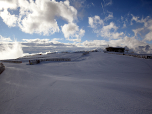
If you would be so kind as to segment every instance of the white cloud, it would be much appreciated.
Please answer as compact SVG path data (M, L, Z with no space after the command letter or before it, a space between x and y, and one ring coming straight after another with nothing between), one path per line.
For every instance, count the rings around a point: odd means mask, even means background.
M112 0L103 0L105 4L105 6L109 6L112 5Z
M70 6L70 4L68 0L58 2L54 0L50 1L51 0L36 0L35 2L32 0L29 1L25 0L7 0L5 1L0 1L0 5L1 11L0 16L1 16L3 20L8 26L13 27L16 25L16 21L18 21L18 25L21 29L23 32L32 34L35 33L46 35L54 34L55 32L59 32L60 30L56 19L60 17L69 23L72 23L77 20L77 10L72 6ZM18 16L14 15L11 15L9 11L8 13L8 9L15 9L19 8L19 14ZM3 9L5 10L2 10Z
M50 35L60 31L60 29L57 22L57 19L60 18L68 22L68 24L66 24L61 27L65 37L67 40L80 41L81 41L81 36L82 38L86 30L80 29L79 31L79 26L74 22L77 21L77 10L72 6L70 6L70 4L69 0L64 1L60 1L58 2L54 0L50 1L51 0L35 0L37 1L29 0L31 1L23 0L11 0L13 1L8 0L7 1L1 2L4 6L4 4L7 6L0 8L2 9L3 8L5 10L1 10L0 15L5 23L6 24L10 27L19 26L22 31L26 33L32 34L34 33L46 35ZM19 8L19 16L13 15L12 16L8 10L9 9L16 9ZM75 39L70 39L70 37L74 38L75 36ZM71 32L68 33L68 30L69 31Z
M139 46L135 48L135 49L137 53L141 53L144 54L142 53L151 54L152 52L152 46L148 45L144 45L146 46Z
M105 41L107 40L95 40L87 41L87 40L82 43L83 46L86 47L90 48L92 47L97 48L101 47L99 48L105 49L108 45L111 46L116 47L120 46L121 47L126 47L126 45L129 49L130 50L134 51L135 53L139 53L143 54L146 53L150 53L148 54L152 53L152 44L151 46L146 43L147 42L137 40L135 37L129 37L125 36L124 38L120 39Z
M86 0L70 0L71 3L75 8L79 10L80 9L84 7Z
M121 33L115 32L117 33L112 33L112 38L114 39L123 38L121 37L125 34L122 32Z
M125 20L122 28L126 28L126 25Z
M116 30L115 31L119 28L118 27L117 28L113 22L110 22L110 24L106 26L103 26L102 30L103 28L103 31L110 31L112 29Z
M135 21L139 23L144 23L145 28L148 24L147 23L148 18L149 20L149 16L147 16L144 20L143 17L140 21L139 18L140 17L137 17L132 14L130 15L132 15L131 24L132 26L133 24L132 20L133 21Z
M88 22L91 28L95 28L99 25L103 25L104 23L102 19L100 19L100 17L96 15L93 17L88 17Z
M30 43L48 43L50 39L42 39L36 38L38 39L21 39L24 41Z
M111 23L109 25L105 25L104 21L101 19L100 18L100 17L96 15L97 16L92 17L88 17L88 22L91 28L93 28L94 33L97 33L98 37L100 35L102 37L110 39L116 39L121 38L121 36L125 33L121 32L121 33L116 32L118 28L113 22L109 22ZM111 17L113 17L112 15Z
M152 20L151 18L148 22L148 26L147 26L149 30L152 30Z
M122 15L121 18L122 22L124 18Z
M145 35L145 39L143 40L146 40L151 41L152 39L152 31L150 32L149 33Z
M88 22L91 27L94 28L94 22L92 17L88 17Z
M89 47L104 47L108 45L113 46L118 46L123 47L127 46L128 47L132 50L137 53L152 53L152 46L148 45L149 44L145 42L146 40L151 41L152 37L152 20L148 18L150 17L142 18L141 20L137 17L133 17L132 20L138 23L144 24L142 28L133 29L133 31L135 34L135 36L134 37L130 37L126 36L123 32L118 32L116 31L120 28L116 26L114 22L110 22L108 25L107 22L103 22L106 20L106 17L101 25L99 24L96 25L94 19L94 17L88 17L89 21L88 22L91 28L92 28L95 34L96 32L98 36L100 35L102 37L110 39L108 40L110 41L100 40L87 41L83 42L83 45ZM146 34L145 36L145 40L141 40L141 41L137 38L137 34L142 35L142 34ZM126 26L126 22L129 22L123 17L121 17L121 20L124 22L123 27L124 29ZM147 46L149 47L147 50ZM142 46L142 50L141 48Z
M104 8L104 6L102 2L101 1L102 10L103 8L103 13L105 13Z
M89 4L85 1L87 0L69 0L71 5L75 7L76 8L78 13L77 14L78 18L80 18L82 20L86 14L86 8L89 8L95 5L92 3Z
M152 53L152 46L148 45L146 42L137 40L135 37L127 37L127 36L121 39L109 40L110 41L102 40L91 40L89 41L87 40L81 43L75 43L71 44L67 43L61 43L59 42L55 43L50 40L47 42L43 42L44 41L41 39L38 40L41 41L42 41L41 43L34 42L30 42L26 41L21 43L23 46L24 44L23 49L24 53L37 53L44 52L42 53L48 52L59 51L75 51L86 50L100 48L105 49L105 47L109 46L118 46L123 47L127 46L130 50L132 50L136 53ZM35 39L37 40L39 39Z
M101 47L109 45L108 44L108 42L104 40L93 40L89 41L87 40L83 42L82 45L86 47Z
M16 26L17 18L17 16L15 15L11 15L9 11L8 13L8 9L15 10L17 9L18 5L17 6L18 0L3 0L1 1L0 2L0 17L4 20L2 21L10 27L12 27Z
M24 41L21 43L29 43L33 44L31 43L39 45L37 44L44 44L45 46L53 43L55 44L60 42L57 41L62 40L62 38L54 38L50 40L51 39L41 39L37 38L35 39L21 39ZM34 44L34 46L35 46L35 45Z
M140 17L136 17L131 14L132 15L131 24L132 25L133 25L132 21L135 20L133 21L138 21L138 18Z
M126 14L128 15L122 16L121 15L121 20L118 20L123 24L122 28L126 28L128 23L128 19L130 15ZM131 21L131 23L132 23L132 22Z
M2 46L0 47L5 47L6 51L4 52L8 51L12 53L17 54L17 58L18 57L22 55L23 55L23 51L25 53L41 53L52 52L59 51L57 52L66 51L74 51L87 50L91 49L102 48L103 49L109 45L110 46L119 46L123 47L127 46L130 49L134 50L134 52L141 53L152 53L152 46L148 45L146 42L137 40L135 37L127 37L127 36L121 39L111 40L108 41L104 40L95 40L87 41L87 40L81 43L76 43L70 44L72 43L66 43L56 42L54 41L63 40L59 38L55 38L51 40L47 39L26 39L22 40L25 42L16 43L20 45L14 45L13 42L8 43L8 45L3 44L5 43L0 44ZM2 51L0 49L0 53L5 51ZM7 54L5 54L5 57L6 57ZM14 57L16 57L15 55ZM7 46L7 48L6 47Z
M0 41L2 42L6 42L13 41L9 38L6 38L0 35Z
M63 39L61 38L54 38L50 40L48 39L42 39L36 38L38 39L24 39L23 42L19 42L22 44L22 48L24 53L41 53L52 52L59 51L57 52L66 51L73 51L71 52L81 50L83 50L86 48L82 47L75 46L79 43L62 43L58 41Z
M40 1L42 0L36 0L36 2L32 1L29 3L26 1L20 1L19 4L21 8L19 27L21 28L23 32L30 33L30 34L35 33L39 33L39 34L43 33L43 35L55 34L53 33L58 32L59 32L59 27L57 23L56 17L60 17L70 23L77 19L77 11L74 7L69 5L69 1L63 1L65 2L60 1L60 2L46 0ZM24 19L21 19L22 18Z
M106 16L104 20L106 21L113 18L113 13L112 12L108 12L110 13L107 17Z
M150 19L146 22L147 24L146 26L145 24L145 29L148 29L149 31L145 36L144 40L152 41L152 19Z
M8 9L16 9L17 8L17 4L18 0L1 0L0 3L0 10L6 9L10 8Z
M108 12L109 14L109 11L105 9L107 8L105 7L112 5L112 0L103 0L103 4L101 1L101 4L103 11L104 14Z
M79 27L74 23L70 23L68 24L64 24L66 25L62 26L62 32L64 33L64 37L71 41L81 42L81 37L83 37L85 33L85 30L81 29L79 31ZM75 38L77 39L72 39Z
M65 24L62 28L62 32L64 33L64 37L67 38L74 34L75 32L79 30L78 26L74 23L68 23L70 24Z
M16 26L17 18L18 20L17 16L13 15L12 15L6 10L4 10L4 11L0 13L0 17L3 19L4 23L10 27L15 27Z
M64 40L61 38L55 38L51 39L51 41L55 41Z
M131 24L133 25L132 21L134 20L136 23L144 23L143 27L141 28L134 29L132 30L135 34L136 37L138 33L139 35L144 37L144 39L142 40L147 41L151 41L152 39L151 34L152 36L152 18L151 20L149 16L148 16L144 19L143 17L140 21L139 17L137 17L133 15L132 14ZM146 36L145 34L146 32Z
M120 44L128 47L134 49L136 47L145 45L148 44L142 41L137 40L135 37L131 37L125 36L122 40L121 38L119 44L120 42Z
M136 29L131 30L133 31L135 35L136 37L138 33L139 34L141 35L140 31L144 30L144 28L140 28Z

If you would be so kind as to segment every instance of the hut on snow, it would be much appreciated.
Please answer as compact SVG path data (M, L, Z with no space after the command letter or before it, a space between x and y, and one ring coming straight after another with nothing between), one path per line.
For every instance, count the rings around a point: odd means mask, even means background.
M124 52L125 48L119 47L108 47L107 46L106 51L111 52Z

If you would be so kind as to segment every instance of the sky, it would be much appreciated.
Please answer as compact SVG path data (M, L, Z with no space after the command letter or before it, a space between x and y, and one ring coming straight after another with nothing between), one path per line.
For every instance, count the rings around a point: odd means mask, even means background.
M82 50L88 48L104 48L107 46L114 46L127 47L137 53L152 53L152 0L0 0L0 52L4 51L19 48L22 48L23 53L35 53L51 51L63 51Z

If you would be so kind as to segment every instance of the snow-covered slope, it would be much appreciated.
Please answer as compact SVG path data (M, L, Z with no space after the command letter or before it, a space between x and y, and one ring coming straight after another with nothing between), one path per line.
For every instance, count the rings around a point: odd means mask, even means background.
M129 114L148 114L152 113L152 60L148 60L126 56L120 55L109 54L100 52L95 52L88 55L82 56L82 53L53 54L45 55L40 55L29 57L19 58L24 62L20 64L12 63L4 63L6 69L0 76L0 113L3 114L120 114L124 113ZM41 58L53 58L57 57L66 58L71 58L71 61L65 62L42 62L36 65L28 65L28 60L31 59Z

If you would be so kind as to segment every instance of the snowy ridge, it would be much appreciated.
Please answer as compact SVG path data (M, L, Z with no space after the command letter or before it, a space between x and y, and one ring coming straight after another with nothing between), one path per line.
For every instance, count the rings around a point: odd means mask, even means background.
M91 52L87 55L83 56L82 53L63 53L57 54L41 55L19 58L18 60L24 61L20 64L4 63L5 67L5 71L0 75L0 112L3 114L9 113L14 114L71 114L118 114L127 113L132 114L137 113L137 114L141 113L148 114L152 113L152 82L152 68L151 59L138 59L133 57L125 56L119 56L115 54L111 54L99 52ZM56 62L49 61L45 62L35 65L27 65L29 59L36 59L42 57L44 59L49 58L71 58L71 61L65 62L60 61Z
M104 53L112 54L121 55L131 56L139 58L150 59L152 59L152 54L141 54L131 53L127 53L113 52L105 52L104 50Z

